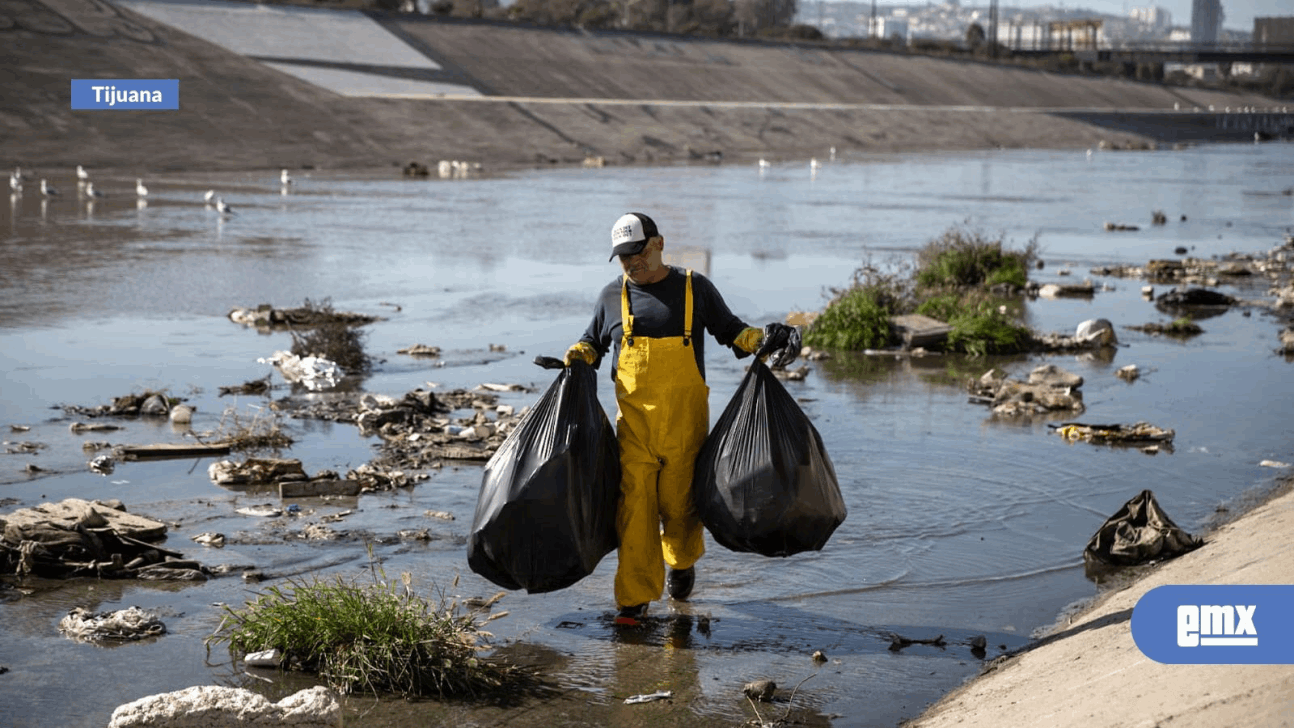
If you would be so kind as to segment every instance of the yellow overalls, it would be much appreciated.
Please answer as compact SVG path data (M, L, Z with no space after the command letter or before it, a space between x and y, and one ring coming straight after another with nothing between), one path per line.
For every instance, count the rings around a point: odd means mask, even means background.
M708 387L700 375L691 341L693 308L692 271L687 271L683 337L635 337L626 279L622 284L622 339L616 374L617 426L622 475L617 528L620 542L614 592L618 607L633 606L660 599L665 579L664 563L677 570L691 567L704 553L703 528L690 497L694 463L709 430Z

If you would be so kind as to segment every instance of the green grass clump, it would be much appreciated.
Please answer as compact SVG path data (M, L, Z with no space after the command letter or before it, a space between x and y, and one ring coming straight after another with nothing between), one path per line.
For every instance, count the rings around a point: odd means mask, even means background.
M226 607L226 616L208 642L227 642L232 651L244 654L277 648L284 656L283 666L316 673L338 692L396 693L405 696L457 697L483 695L511 686L525 678L522 669L481 659L477 654L490 634L481 630L477 612L459 613L456 603L446 606L443 598L435 605L413 594L407 573L402 588L379 581L370 585L359 585L341 580L304 582L289 581L286 587L271 587L241 610ZM484 621L505 615L504 611Z
M855 350L888 346L896 342L888 320L893 310L893 300L884 290L876 286L860 286L845 291L829 304L803 335L803 342L808 346L836 349Z
M1002 313L990 303L983 303L977 307L965 309L948 321L952 328L947 340L947 346L950 350L959 351L975 356L1017 353L1027 350L1032 342L1032 335L1028 328L1017 324L1011 316Z
M953 228L929 243L918 254L916 281L919 287L925 289L941 289L989 286L1006 283L1021 287L1027 284L1027 271L1036 254L1036 242L1032 241L1023 251L1004 251L1002 239L988 239L982 233Z

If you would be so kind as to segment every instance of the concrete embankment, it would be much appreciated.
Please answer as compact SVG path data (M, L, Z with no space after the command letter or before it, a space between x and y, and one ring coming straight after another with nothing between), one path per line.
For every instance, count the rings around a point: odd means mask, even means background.
M120 6L19 0L0 11L0 62L8 71L0 80L7 103L0 115L0 164L46 167L82 165L138 171L296 167L371 167L459 158L499 166L578 162L598 155L611 164L681 162L722 151L725 160L822 156L833 146L843 155L877 152L1012 147L1086 147L1105 141L1246 138L1225 116L1190 110L1271 106L1269 98L1105 79L1061 76L1015 68L875 52L603 32L539 29L405 15L278 7L212 0L124 0ZM70 111L70 78L179 78L182 103L178 112ZM370 43L347 43L346 33L387 34L409 60L393 66L373 57ZM312 55L296 51L280 30L288 24L317 47L325 39L334 45ZM1261 122L1275 128L1291 126L1287 118ZM1128 115L1133 111L1159 110L1158 116ZM1125 121L1109 123L1116 109Z
M1133 641L1130 622L1134 606L1145 593L1161 585L1294 584L1294 495L1286 482L1283 493L1208 536L1206 546L1166 563L1125 588L1108 593L1093 606L1023 652L994 662L990 670L940 701L904 728L1031 726L1094 728L1122 726L1185 726L1189 728L1220 728L1226 726L1294 726L1294 665L1252 665L1163 664L1146 657Z

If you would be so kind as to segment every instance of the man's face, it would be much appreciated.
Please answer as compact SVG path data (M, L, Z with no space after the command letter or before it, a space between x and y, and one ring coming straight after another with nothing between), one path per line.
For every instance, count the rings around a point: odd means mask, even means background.
M631 281L639 285L657 282L665 277L668 272L662 261L663 240L660 236L651 239L639 254L618 256L622 268Z

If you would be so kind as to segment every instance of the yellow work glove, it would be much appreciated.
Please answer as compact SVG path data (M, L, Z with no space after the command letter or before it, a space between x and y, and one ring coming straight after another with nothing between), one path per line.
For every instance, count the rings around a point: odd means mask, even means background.
M762 344L764 336L764 332L761 328L748 327L739 334L734 341L734 344L746 352L752 354L756 352Z
M569 367L574 361L578 360L590 365L593 365L597 358L596 350L592 346L586 342L581 341L571 346L566 352L564 358L565 364Z

